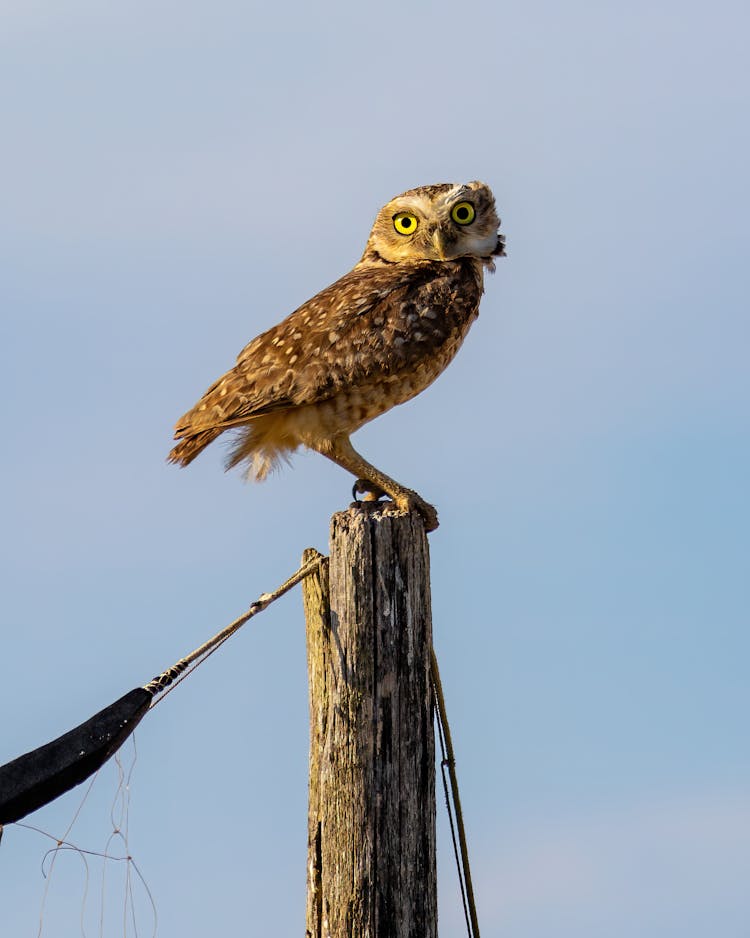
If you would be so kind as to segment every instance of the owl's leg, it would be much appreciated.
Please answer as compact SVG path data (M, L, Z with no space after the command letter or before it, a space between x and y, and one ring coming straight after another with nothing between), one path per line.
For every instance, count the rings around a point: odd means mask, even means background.
M406 488L383 473L363 458L353 447L348 437L341 436L312 445L314 449L357 477L359 482L370 483L391 497L397 507L406 511L416 510L422 517L428 532L435 530L438 526L438 518L436 509L425 501L415 492Z

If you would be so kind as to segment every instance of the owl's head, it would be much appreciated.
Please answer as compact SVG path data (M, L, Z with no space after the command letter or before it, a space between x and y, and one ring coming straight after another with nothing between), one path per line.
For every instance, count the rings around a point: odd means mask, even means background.
M438 184L415 188L395 197L380 210L373 226L361 263L398 262L413 260L447 261L463 257L482 259L488 266L492 267L492 256L504 256L504 237L497 232L500 222L491 190L482 182L474 181L466 184Z

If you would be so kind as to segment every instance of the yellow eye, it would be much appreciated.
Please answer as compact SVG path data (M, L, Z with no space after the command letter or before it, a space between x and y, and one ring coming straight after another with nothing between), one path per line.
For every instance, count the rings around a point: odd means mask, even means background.
M468 225L472 223L476 216L475 209L471 202L465 201L460 201L451 209L451 217L458 225Z
M418 219L413 213L407 212L398 212L393 218L394 229L400 234L405 235L411 235L417 230L418 224Z

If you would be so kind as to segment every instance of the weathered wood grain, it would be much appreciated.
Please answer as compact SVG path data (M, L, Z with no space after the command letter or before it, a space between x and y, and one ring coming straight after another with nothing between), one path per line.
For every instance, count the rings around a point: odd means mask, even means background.
M376 510L351 509L332 518L329 565L304 581L310 697L310 763L307 928L308 938L434 938L437 934L435 851L435 768L430 657L432 644L428 545L420 517ZM316 553L305 551L306 561Z

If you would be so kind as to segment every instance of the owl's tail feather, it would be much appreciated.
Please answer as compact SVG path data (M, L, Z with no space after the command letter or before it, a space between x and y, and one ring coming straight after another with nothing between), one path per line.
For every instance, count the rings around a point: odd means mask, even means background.
M245 463L245 477L247 481L264 481L270 473L280 468L282 462L290 462L290 454L298 445L297 441L286 439L274 432L275 421L262 418L253 424L241 427L232 445L224 467L228 470Z
M213 428L189 435L180 441L170 452L167 458L168 462L186 466L192 462L202 451L208 445L221 434L223 428Z

